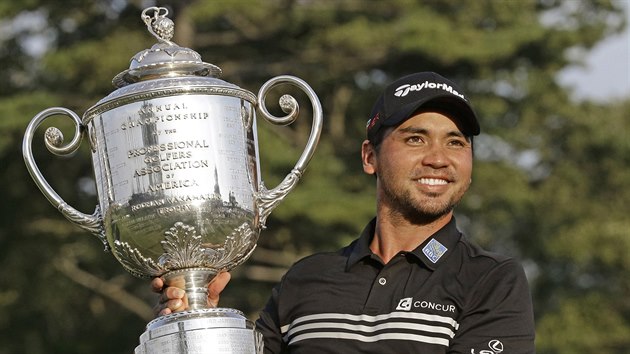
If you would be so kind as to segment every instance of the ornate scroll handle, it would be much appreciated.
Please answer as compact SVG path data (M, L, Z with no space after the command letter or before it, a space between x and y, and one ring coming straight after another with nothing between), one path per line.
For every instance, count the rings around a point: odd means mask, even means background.
M304 150L296 164L292 170L277 187L268 190L262 185L260 191L257 195L257 201L260 217L260 223L263 228L266 220L272 211L296 185L311 159L318 143L322 127L323 117L321 104L316 94L308 84L299 78L285 75L286 76L278 76L267 81L260 89L257 100L258 107L263 117L268 121L277 125L287 125L293 123L297 118L299 114L299 107L295 98L289 95L284 95L279 99L279 104L286 116L282 117L276 117L269 113L265 104L265 99L268 92L274 87L279 84L288 83L298 87L306 94L312 104L313 114L313 120L310 135Z
M175 46L175 44L169 40L173 37L174 31L174 24L172 20L166 17L169 12L167 8L161 7L149 7L144 10L141 15L142 20L146 25L149 32L161 42L171 46ZM146 14L150 11L153 11L153 17Z
M31 176L40 190L53 206L57 208L68 220L98 237L108 250L108 246L100 210L97 206L93 214L89 215L78 211L69 205L56 193L43 176L36 164L32 151L32 141L35 131L44 120L53 115L65 115L71 117L75 124L75 133L72 141L63 147L63 135L59 129L51 127L46 130L45 137L45 144L49 151L54 154L60 156L69 155L76 151L80 145L82 138L83 128L80 118L73 112L65 108L57 107L52 107L41 112L34 117L29 124L26 130L22 145L23 155L27 168Z

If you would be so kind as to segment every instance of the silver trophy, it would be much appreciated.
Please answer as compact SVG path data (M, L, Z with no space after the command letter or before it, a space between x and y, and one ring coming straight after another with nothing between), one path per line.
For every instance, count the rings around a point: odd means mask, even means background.
M68 220L97 236L128 272L143 278L162 276L167 285L186 289L189 308L185 311L157 318L148 324L134 353L262 353L262 337L239 310L225 308L210 308L207 303L207 286L218 272L231 269L245 261L255 249L257 240L269 214L296 185L312 156L319 139L322 125L322 109L316 94L304 81L292 76L278 76L265 83L257 95L218 78L221 72L217 66L203 62L197 52L171 42L174 26L165 8L152 7L144 10L141 17L158 41L154 46L135 55L128 69L113 78L115 90L86 111L82 119L66 108L49 108L36 115L27 127L23 142L23 153L27 168L42 193ZM291 84L305 93L312 105L313 115L312 129L305 148L295 166L279 185L272 189L264 188L260 174L256 121L256 110L272 124L291 124L298 117L298 103L291 95L280 97L279 104L286 116L276 117L268 112L264 98L272 88L285 83ZM68 116L75 122L75 136L66 145L58 128L50 127L45 131L45 145L55 155L67 155L77 150L84 135L90 145L99 202L91 216L68 205L49 185L35 163L32 152L32 141L36 128L47 118L56 115Z

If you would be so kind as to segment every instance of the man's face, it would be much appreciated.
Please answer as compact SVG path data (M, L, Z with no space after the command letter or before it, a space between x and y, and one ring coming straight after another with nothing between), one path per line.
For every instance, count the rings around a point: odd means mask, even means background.
M453 208L461 199L470 185L472 169L472 148L470 140L464 136L452 119L440 113L428 111L416 114L386 134L377 152L369 141L364 142L362 153L365 173L377 175L377 200L381 209L395 216L401 216L413 222L427 222L451 213Z

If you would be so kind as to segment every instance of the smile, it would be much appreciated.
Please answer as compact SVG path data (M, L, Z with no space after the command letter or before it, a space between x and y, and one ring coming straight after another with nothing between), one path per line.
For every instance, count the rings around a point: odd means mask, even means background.
M447 181L443 179L431 178L420 178L419 181L419 183L429 185L445 185L448 183Z

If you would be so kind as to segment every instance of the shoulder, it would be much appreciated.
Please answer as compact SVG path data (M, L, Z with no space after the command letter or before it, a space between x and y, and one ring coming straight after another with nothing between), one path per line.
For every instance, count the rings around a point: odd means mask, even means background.
M355 242L337 251L331 252L319 252L302 258L295 262L288 270L285 275L285 277L299 277L310 274L316 273L320 273L334 269L345 268L347 263L349 250L352 248Z
M510 270L515 270L522 269L522 267L518 261L513 257L486 250L469 240L464 236L460 239L458 247L460 247L462 251L461 255L468 266L466 268L475 272L485 273L492 269L504 268Z
M502 294L505 295L510 294L524 296L529 296L529 289L527 278L523 266L516 258L485 250L477 245L472 243L464 238L460 241L463 252L459 254L464 258L460 270L458 276L461 283L468 284L469 300L475 302Z
M304 311L305 308L309 308L324 301L329 301L330 295L328 291L337 284L346 284L348 275L345 271L348 257L341 252L320 252L303 258L294 263L285 273L280 281L274 288L274 296L277 303L278 312L281 318L283 323L287 323L295 311ZM303 306L308 303L307 307Z

